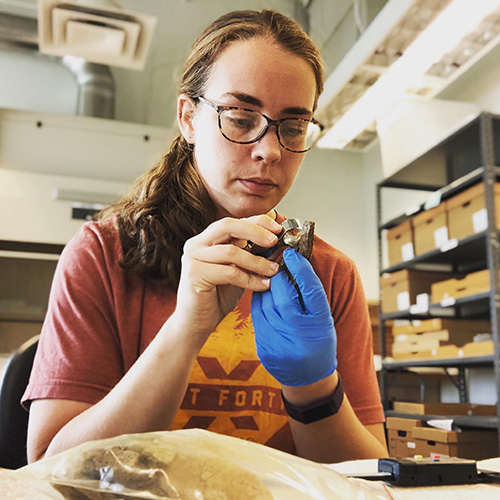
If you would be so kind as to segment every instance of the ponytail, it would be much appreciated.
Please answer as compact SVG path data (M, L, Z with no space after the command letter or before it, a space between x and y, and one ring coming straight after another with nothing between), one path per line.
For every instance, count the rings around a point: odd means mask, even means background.
M202 231L215 220L215 207L198 173L193 160L193 147L180 134L172 144L169 151L157 165L137 179L130 192L115 205L102 212L99 219L105 219L116 214L123 255L120 264L123 268L139 272L147 278L176 290L179 283L182 251L186 240Z

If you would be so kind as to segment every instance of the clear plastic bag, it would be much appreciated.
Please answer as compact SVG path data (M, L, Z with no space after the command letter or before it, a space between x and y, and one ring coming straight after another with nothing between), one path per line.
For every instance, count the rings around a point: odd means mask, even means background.
M284 453L259 444L202 430L193 429L125 435L86 443L18 470L17 474L51 498L59 500L126 500L137 499L160 500L295 500L390 500L390 495L379 485L347 478L325 466Z

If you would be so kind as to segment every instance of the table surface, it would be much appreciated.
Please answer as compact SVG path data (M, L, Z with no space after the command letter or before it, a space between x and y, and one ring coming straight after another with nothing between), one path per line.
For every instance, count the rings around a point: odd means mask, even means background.
M470 485L458 485L426 487L411 487L411 488L387 486L387 488L394 500L421 500L426 498L430 500L496 500L500 499L500 484L474 484ZM346 474L375 473L378 467L377 460L361 460L329 465L329 467L338 472ZM500 471L500 458L478 461L478 470Z

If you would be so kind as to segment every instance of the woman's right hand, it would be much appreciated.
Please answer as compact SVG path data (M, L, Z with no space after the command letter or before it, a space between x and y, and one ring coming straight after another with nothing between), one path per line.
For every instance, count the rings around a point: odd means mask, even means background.
M172 319L181 324L187 333L193 335L200 348L221 320L238 304L244 290L261 291L268 290L270 285L269 278L278 272L278 265L262 257L255 255L244 249L248 241L263 247L271 247L276 244L278 235L283 227L266 214L243 219L225 218L212 223L201 233L186 242L182 259L181 276L177 296L177 305Z

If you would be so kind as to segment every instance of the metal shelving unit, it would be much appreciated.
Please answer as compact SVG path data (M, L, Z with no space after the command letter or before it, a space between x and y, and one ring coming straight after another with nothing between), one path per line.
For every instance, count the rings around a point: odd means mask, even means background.
M500 307L499 271L500 263L500 232L496 226L494 185L500 176L500 116L487 113L481 115L397 172L385 179L377 185L378 246L380 275L404 269L424 270L439 267L440 271L459 272L473 272L480 269L488 268L490 273L491 291L456 300L446 304L430 304L428 313L414 314L407 310L383 315L379 308L379 324L381 351L383 360L381 372L381 394L387 416L409 417L424 420L443 417L438 415L413 415L398 413L391 410L387 394L389 380L400 372L420 367L439 367L445 371L449 368L456 368L458 372L456 384L462 402L468 402L466 379L467 370L476 367L492 367L497 389L497 416L490 417L478 416L454 416L455 423L467 427L498 429L500 442L500 356L499 341ZM456 242L449 247L432 251L408 261L384 268L382 243L383 231L396 226L417 213L402 215L386 222L382 221L383 192L393 188L430 191L437 204L480 182L484 183L488 223L487 230ZM489 319L495 348L493 355L468 358L435 359L427 360L416 359L402 362L386 361L386 321L397 319L423 319L435 317ZM426 209L423 203L419 211Z

